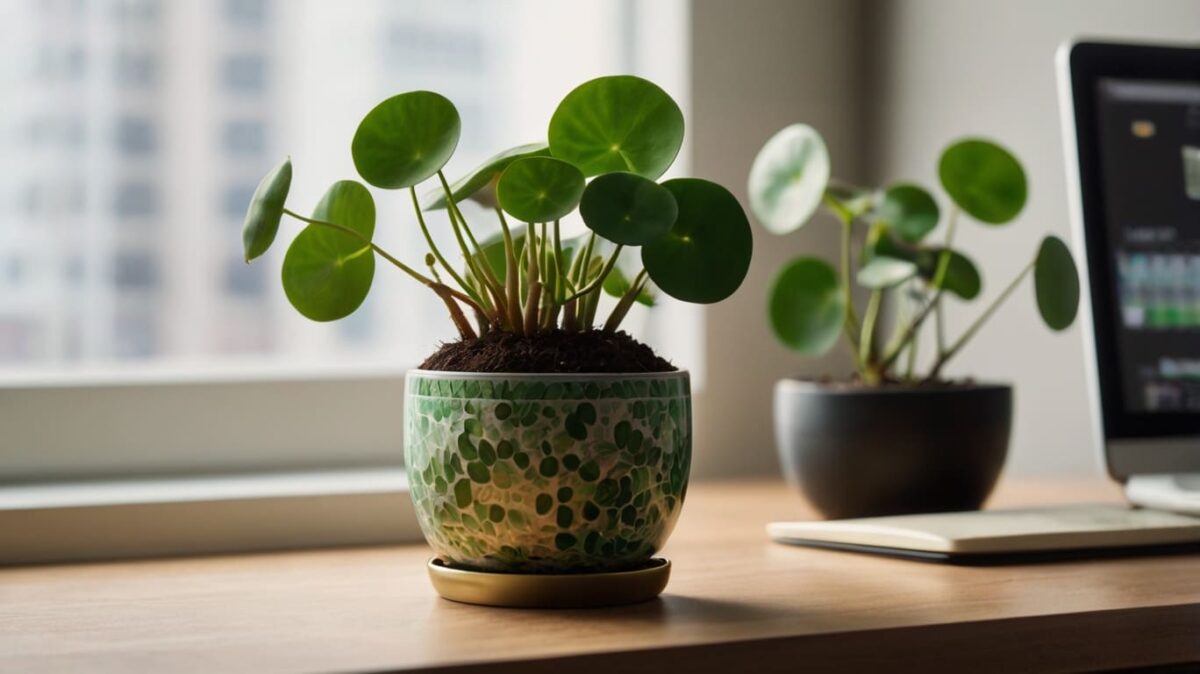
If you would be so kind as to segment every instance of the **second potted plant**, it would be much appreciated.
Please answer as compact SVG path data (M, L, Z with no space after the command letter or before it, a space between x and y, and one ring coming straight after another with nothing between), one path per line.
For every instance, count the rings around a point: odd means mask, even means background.
M1075 264L1064 242L1047 235L1022 270L960 335L949 336L943 324L947 296L968 302L980 296L982 278L972 260L954 247L956 230L964 216L989 227L1009 223L1023 210L1027 193L1025 172L1014 156L996 143L974 138L953 142L941 155L937 174L951 204L944 219L935 197L917 184L899 183L873 190L830 180L829 157L822 137L810 127L799 123L782 130L765 143L748 176L752 210L767 230L784 235L806 224L821 206L833 214L841 226L840 256L836 267L817 257L797 257L780 270L769 292L769 322L780 342L807 356L825 353L841 340L853 355L856 374L847 381L780 380L775 391L776 438L784 473L823 515L834 518L977 509L992 491L1006 458L1012 415L1012 386L945 379L942 370L966 346L999 306L1031 276L1039 314L1050 330L1064 330L1076 317L1080 290ZM921 331L933 331L934 351L924 372L917 367ZM870 294L864 307L855 306L855 286ZM941 242L927 240L940 221L945 223ZM883 326L884 307L891 299L891 327Z

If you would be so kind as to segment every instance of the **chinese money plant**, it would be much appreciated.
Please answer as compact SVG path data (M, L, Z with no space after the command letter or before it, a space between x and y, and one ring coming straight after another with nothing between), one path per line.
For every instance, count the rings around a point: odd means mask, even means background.
M744 280L751 258L752 240L748 220L734 196L718 184L693 177L657 181L675 160L685 134L681 108L657 84L632 76L610 76L589 81L568 93L551 116L545 140L503 151L453 182L442 173L459 142L461 119L453 103L430 91L409 91L384 100L362 118L349 148L361 181L343 180L332 184L309 215L296 211L287 203L293 168L289 158L265 176L251 200L243 231L246 262L263 255L273 243L284 215L304 223L282 260L282 284L288 300L301 314L315 321L333 321L353 313L368 295L379 257L439 296L462 339L471 340L493 330L530 337L550 331L616 331L634 302L653 303L653 287L687 302L712 303L730 296ZM368 185L382 190L406 190L427 247L421 251L389 252L376 243L376 200ZM499 233L483 238L458 205L470 197L493 208ZM444 252L435 242L426 213L444 208L457 250ZM563 239L560 220L577 210L589 231L583 238ZM640 264L633 270L617 264L625 249L640 249ZM607 318L596 317L601 291L618 298ZM433 188L422 197L417 192L428 182Z
M1063 330L1075 320L1080 291L1076 268L1067 246L1057 237L1047 234L1026 265L961 334L948 338L944 324L946 296L969 302L979 297L982 285L980 273L970 258L955 247L955 234L963 215L987 227L1003 226L1021 213L1027 198L1026 175L1016 157L995 143L975 138L959 140L943 150L938 166L939 181L951 204L944 218L934 196L921 186L901 181L878 190L830 180L830 161L823 138L810 126L798 124L782 129L765 144L753 164L749 177L750 207L764 227L775 234L788 234L807 224L822 206L838 220L841 230L840 258L836 267L817 257L799 257L787 263L774 279L769 298L769 322L778 339L793 350L810 355L823 354L843 339L852 351L859 380L865 384L937 382L947 362L957 355L1004 301L1031 275L1039 315L1050 330ZM916 372L919 332L932 322L936 349L927 372ZM894 323L886 332L879 319L888 295L894 297ZM870 295L861 313L854 303L855 284ZM929 241L939 222L945 222L940 241Z

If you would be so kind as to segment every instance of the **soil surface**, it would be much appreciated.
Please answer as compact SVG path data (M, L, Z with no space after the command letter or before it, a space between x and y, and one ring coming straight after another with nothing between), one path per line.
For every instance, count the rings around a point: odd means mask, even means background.
M556 330L532 336L519 336L494 330L477 339L445 343L421 364L421 369L443 371L497 373L631 373L676 371L676 367L656 354L651 348L623 332L609 332L595 330L579 333Z

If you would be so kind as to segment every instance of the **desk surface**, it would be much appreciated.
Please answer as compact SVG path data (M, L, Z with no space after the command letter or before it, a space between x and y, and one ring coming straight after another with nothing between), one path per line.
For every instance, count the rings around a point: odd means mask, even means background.
M797 497L775 482L694 485L678 528L665 553L675 561L673 578L662 599L628 608L550 611L502 610L455 604L437 598L425 577L423 546L297 552L171 560L21 568L0 571L0 671L254 671L376 671L440 667L463 672L489 662L525 660L524 672L740 671L751 665L755 671L843 671L847 668L881 666L901 670L921 664L973 672L1083 669L1200 661L1200 562L1194 555L1050 563L1017 567L959 567L774 545L766 540L762 526L769 520L810 516ZM1004 485L993 500L994 506L1119 499L1116 487L1097 481L1082 483L1030 482Z

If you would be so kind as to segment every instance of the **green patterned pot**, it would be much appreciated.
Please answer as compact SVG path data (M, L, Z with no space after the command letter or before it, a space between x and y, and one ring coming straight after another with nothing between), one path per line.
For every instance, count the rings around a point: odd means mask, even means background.
M687 372L625 375L587 374L486 374L413 370L407 374L405 406L405 456L413 501L426 539L441 559L454 566L493 571L557 573L622 570L642 565L663 546L676 521L686 491L691 458L691 404Z

